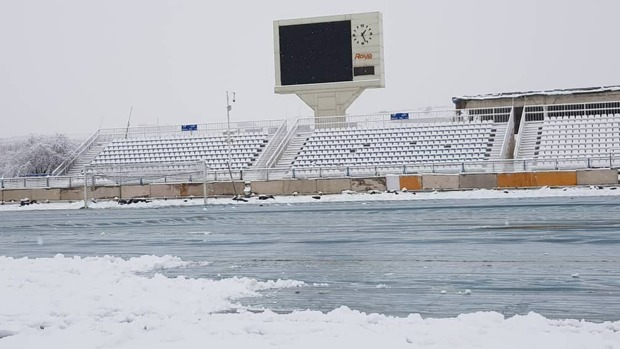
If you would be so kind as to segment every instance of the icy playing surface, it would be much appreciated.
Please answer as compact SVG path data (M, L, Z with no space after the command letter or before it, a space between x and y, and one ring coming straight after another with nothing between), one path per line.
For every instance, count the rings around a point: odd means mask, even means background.
M269 202L230 205L228 201L212 201L206 209L196 202L154 203L128 209L48 210L2 206L0 212L0 300L0 348L50 347L77 348L241 347L282 348L352 347L357 348L525 348L617 348L620 344L620 255L620 196L611 189L545 190L540 191L401 194L368 196L341 195L322 198L320 203L298 203L309 198L278 198ZM72 204L49 204L48 208L73 208ZM486 200L474 200L475 195L486 196Z

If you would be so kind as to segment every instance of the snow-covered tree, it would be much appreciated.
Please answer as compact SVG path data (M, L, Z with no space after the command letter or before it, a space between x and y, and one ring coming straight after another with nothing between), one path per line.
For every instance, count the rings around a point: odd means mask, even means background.
M13 146L9 147L4 151L0 151L0 175L4 177L47 175L51 174L53 170L69 157L75 148L75 143L66 136L61 134L51 135L53 136L32 135L25 141L19 142Z
M0 144L0 177L7 177L8 173L12 172L12 164L14 155L16 151L16 145L8 142Z

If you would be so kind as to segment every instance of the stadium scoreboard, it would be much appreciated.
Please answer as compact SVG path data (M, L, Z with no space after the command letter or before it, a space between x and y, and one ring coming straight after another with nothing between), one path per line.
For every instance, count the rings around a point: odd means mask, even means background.
M384 87L382 14L377 12L274 21L275 71L275 93L294 93L315 90L358 88L373 88Z

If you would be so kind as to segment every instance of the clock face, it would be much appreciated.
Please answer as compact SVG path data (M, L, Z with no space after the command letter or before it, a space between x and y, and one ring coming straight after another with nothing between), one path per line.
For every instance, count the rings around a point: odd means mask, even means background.
M353 42L359 45L368 45L372 41L373 37L373 30L371 26L366 24L359 24L353 29L352 38Z

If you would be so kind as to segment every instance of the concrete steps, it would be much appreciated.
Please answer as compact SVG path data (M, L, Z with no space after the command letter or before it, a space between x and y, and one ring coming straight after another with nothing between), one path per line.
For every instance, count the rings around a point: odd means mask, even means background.
M73 165L67 172L66 176L77 176L81 175L83 170L86 165L90 164L99 153L104 149L108 142L101 142L98 143L79 157Z
M494 140L491 148L490 155L489 159L494 160L501 159L501 155L502 147L504 141L507 125L508 124L496 124Z
M299 153L304 144L312 133L310 132L303 133L297 133L290 141L287 147L282 156L274 167L275 169L284 170L290 170L292 164Z
M543 122L528 122L524 125L523 134L519 136L521 136L521 141L519 145L519 149L517 151L517 158L522 159L527 159L536 158L538 153L541 136Z

